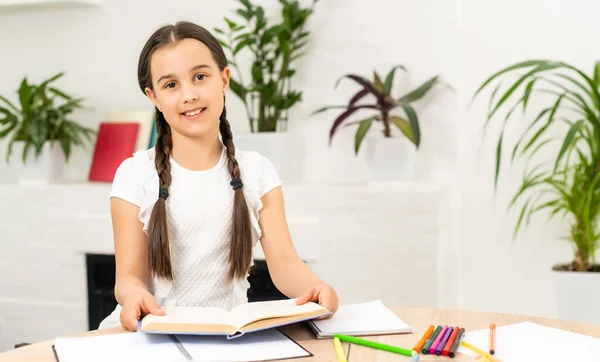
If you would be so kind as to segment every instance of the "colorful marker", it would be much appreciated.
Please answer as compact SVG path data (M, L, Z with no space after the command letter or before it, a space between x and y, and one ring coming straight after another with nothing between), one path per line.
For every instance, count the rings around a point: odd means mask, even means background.
M454 358L456 352L459 346L460 342L460 341L465 330L464 328L461 328L450 350L448 354L449 357Z
M411 357L413 361L419 361L419 354L415 351L399 347L381 343L368 340L346 335L338 334L334 334L334 338L337 337L341 341L347 342L372 348L386 351L403 355Z
M437 335L441 332L442 328L442 326L438 325L435 330L434 332L429 338L423 347L421 351L424 354L428 354L429 349L437 337Z
M448 326L447 331L446 329L445 333L438 346L436 347L435 352L436 355L439 356L442 354L442 351L446 344L450 336L450 335L453 331L453 330L452 326Z
M422 349L429 338L433 333L435 328L434 325L430 325L426 332L425 333L419 341L412 349L418 353Z
M428 350L429 354L435 354L436 349L440 343L446 332L448 328L448 326L444 326L442 330L439 334L436 339Z
M495 337L496 325L492 323L490 326L490 331L489 350L490 354L493 355L495 354Z
M453 331L448 340L445 346L442 351L442 355L444 356L448 356L451 349L458 334L460 330L461 329L457 326L456 326Z

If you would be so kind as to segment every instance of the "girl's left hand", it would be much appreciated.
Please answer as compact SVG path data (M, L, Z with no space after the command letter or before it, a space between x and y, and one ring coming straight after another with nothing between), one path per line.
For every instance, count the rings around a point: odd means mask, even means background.
M319 318L320 319L328 319L334 315L338 308L338 296L334 288L324 283L320 283L297 299L296 305L300 305L309 302L315 302L322 306L331 312L329 315Z

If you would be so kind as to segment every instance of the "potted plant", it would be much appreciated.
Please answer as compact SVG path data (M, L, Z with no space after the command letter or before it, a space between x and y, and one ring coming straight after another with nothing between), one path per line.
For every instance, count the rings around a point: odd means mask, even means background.
M392 94L392 90L396 69L406 70L404 66L398 65L389 70L384 80L377 71L373 72L373 80L354 74L343 75L335 84L336 89L342 79L349 78L361 86L360 90L352 96L347 105L327 106L316 110L313 115L332 109L342 109L342 113L337 116L333 123L329 132L329 146L334 136L342 127L357 125L354 140L354 152L357 157L364 140L373 123L378 121L382 133L375 137L366 137L368 169L372 180L384 180L411 178L413 174L415 151L420 147L421 135L418 116L412 104L425 96L440 81L437 75L431 78L416 88L401 96L396 98ZM362 110L372 110L374 114L349 122L351 116ZM358 102L369 95L374 97L374 102L362 104ZM403 115L394 114L393 111L398 108L403 110ZM392 132L395 128L399 132Z
M73 97L62 91L50 85L65 74L59 73L38 84L29 83L27 76L23 79L18 90L19 108L4 96L0 96L0 139L8 139L6 162L17 168L17 177L20 183L48 183L60 180L65 164L69 159L73 146L83 145L84 137L90 142L95 131L81 126L68 118L71 113L82 106L82 99Z
M557 300L560 318L587 322L600 323L600 311L597 307L597 302L600 298L600 267L595 261L595 252L599 246L598 224L600 209L600 62L595 63L593 74L589 74L565 62L549 60L528 60L507 67L490 76L474 94L474 98L500 78L517 74L506 90L499 92L500 85L496 86L490 98L490 108L485 124L486 129L496 115L500 116L501 109L507 110L500 118L503 124L497 143L494 187L497 187L505 146L504 133L512 114L521 110L526 120L526 128L512 148L510 156L510 164L518 157L524 158L527 164L521 185L508 206L509 210L519 204L521 208L514 232L515 238L522 226L528 224L532 215L539 212L547 212L550 219L557 216L569 223L570 233L564 238L574 247L571 262L554 264L552 268L556 282ZM536 92L552 97L552 101L539 109L530 101ZM541 151L554 150L556 156L549 162L539 161ZM535 109L534 113L526 113L531 109Z
M253 4L250 0L238 0L241 5L235 12L240 19L235 21L226 17L227 29L215 28L219 41L227 53L233 71L230 83L230 90L243 102L249 121L250 134L237 134L235 140L236 146L259 151L270 159L278 170L282 179L299 179L303 159L304 139L299 135L287 133L288 114L290 109L302 100L302 92L291 88L291 83L296 71L293 66L295 61L301 57L309 39L309 32L305 30L306 21L314 11L316 0L307 8L301 7L297 0L279 0L281 7L281 20L277 23L266 18L263 6ZM237 59L244 53L244 57L249 57L247 72L251 79L244 79L241 63Z

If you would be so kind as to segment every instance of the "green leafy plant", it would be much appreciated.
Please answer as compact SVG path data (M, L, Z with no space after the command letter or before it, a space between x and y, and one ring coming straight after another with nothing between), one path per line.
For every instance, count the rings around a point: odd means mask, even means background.
M522 207L514 232L515 238L522 226L528 224L532 215L541 211L548 211L550 219L558 215L563 219L568 218L571 226L570 234L564 238L574 245L574 260L568 265L556 264L553 268L557 270L600 271L595 262L595 252L599 246L598 220L600 210L600 62L596 62L591 75L567 63L550 60L529 60L508 66L487 78L475 93L473 99L477 97L483 89L491 87L493 82L517 73L509 83L509 87L499 91L503 84L500 80L491 93L488 114L483 130L488 128L491 122L503 110L507 111L500 117L502 125L496 148L494 186L496 190L501 169L504 147L504 132L515 111L522 110L523 120L527 118L525 130L512 148L510 164L518 157L524 158L526 162L522 183L509 205L509 210L519 203ZM527 111L535 107L530 98L537 93L551 98L552 102L541 109L536 109L532 113ZM535 161L536 157L553 145L557 145L552 149L556 156L549 162Z
M0 95L0 100L7 108L0 107L0 139L10 137L8 145L7 163L11 155L14 142L25 142L21 159L25 162L30 151L34 150L36 159L41 153L45 142L59 142L68 162L73 145L83 145L83 136L91 143L94 130L83 127L72 121L67 117L78 108L83 108L81 98L77 99L58 89L49 85L64 75L64 73L59 73L37 85L29 83L27 77L23 79L17 91L20 104L20 109L4 97Z
M391 96L396 69L407 70L404 66L399 65L392 68L387 74L385 80L374 70L372 81L362 76L354 74L345 75L336 81L335 88L337 88L341 79L348 78L356 82L362 87L349 101L348 105L328 106L316 110L312 115L332 109L343 109L342 113L334 120L329 135L329 145L342 124L355 112L362 109L374 109L377 113L361 120L346 123L345 126L358 125L355 137L355 155L357 155L364 138L374 121L382 123L384 137L391 137L391 124L395 125L418 149L420 145L421 135L418 116L411 104L423 98L439 81L439 76L435 76L428 80L418 87L398 98ZM375 103L363 104L357 103L367 95L375 96ZM406 118L390 113L397 108L402 108Z
M318 0L314 0L309 8L302 8L297 0L279 0L281 7L281 22L272 24L266 18L264 8L254 4L247 0L238 0L241 5L235 12L242 19L237 22L226 17L227 29L214 28L220 43L229 54L230 64L235 71L231 78L230 88L244 103L252 132L274 132L278 130L278 123L287 124L287 112L296 104L302 100L302 92L291 89L291 81L296 72L292 64L303 55L302 51L308 43L309 33L303 29ZM237 59L240 52L247 49L251 57L251 79L248 83L243 80L241 69Z

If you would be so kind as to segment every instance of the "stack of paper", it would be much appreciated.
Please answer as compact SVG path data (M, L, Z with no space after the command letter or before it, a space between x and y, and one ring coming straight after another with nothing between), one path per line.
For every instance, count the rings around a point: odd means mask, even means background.
M87 361L92 362L142 361L146 362L185 361L262 361L312 356L310 353L276 329L271 329L254 333L232 340L217 336L165 335L153 335L142 333L126 333L111 335L74 338L58 338L55 342L56 355L59 362L74 362Z
M528 322L516 324L496 327L495 340L495 356L504 362L535 361L599 361L598 352L600 348L600 339ZM489 329L464 333L463 340L485 351L489 351ZM459 353L475 356L474 352L462 346L458 348Z
M331 338L336 333L355 336L366 335L375 335L405 333L411 333L413 329L394 313L385 306L380 299L372 302L344 305L340 306L337 311L331 318L322 320L312 320L308 322L309 325L318 338Z

